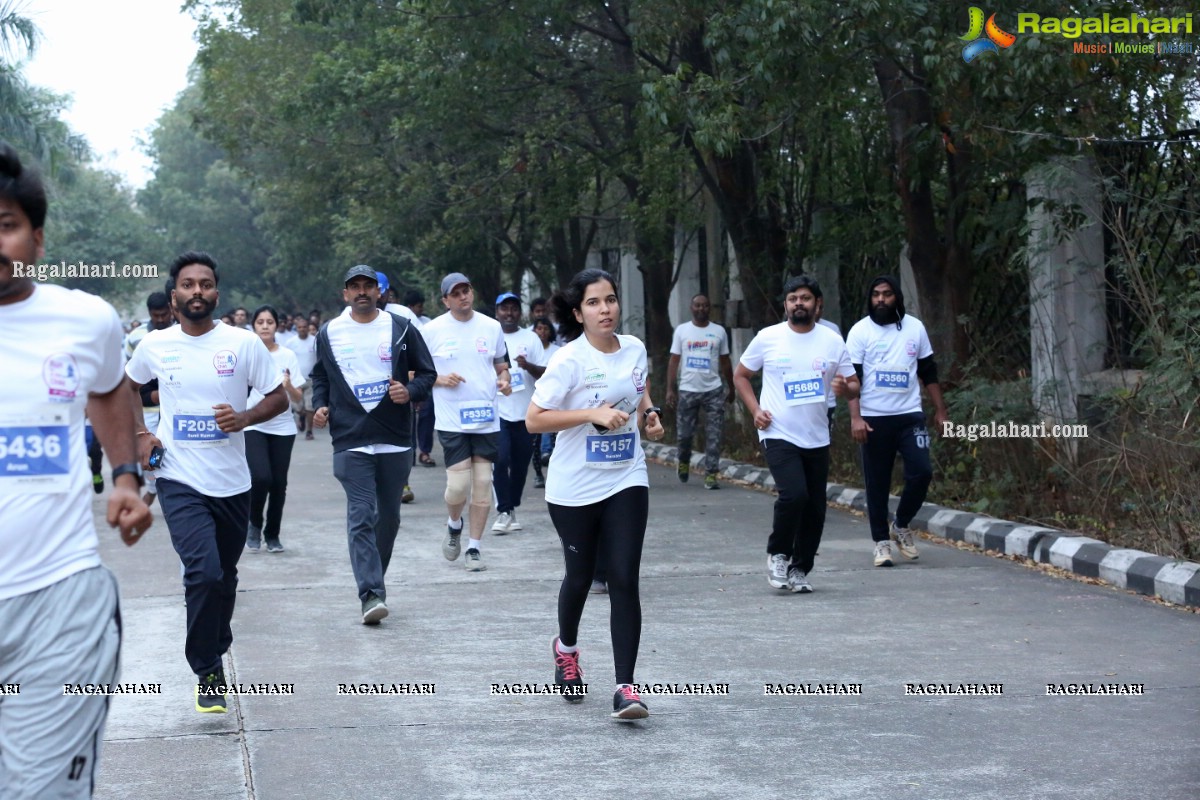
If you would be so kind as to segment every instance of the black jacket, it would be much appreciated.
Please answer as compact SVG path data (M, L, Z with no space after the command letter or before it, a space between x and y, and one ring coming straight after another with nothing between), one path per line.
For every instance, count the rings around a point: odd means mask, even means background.
M387 312L392 319L392 378L407 386L411 398L409 403L398 405L385 394L377 406L368 414L347 383L332 353L326 323L318 333L316 351L317 359L310 377L313 385L312 405L314 409L329 407L329 425L335 452L372 444L386 444L411 447L413 443L412 404L429 398L437 374L430 354L422 337L409 320ZM410 381L409 371L415 373Z

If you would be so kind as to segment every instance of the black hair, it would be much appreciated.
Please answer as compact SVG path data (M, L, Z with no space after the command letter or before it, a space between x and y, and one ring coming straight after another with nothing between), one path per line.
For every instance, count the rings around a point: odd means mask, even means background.
M278 327L280 320L279 314L273 306L266 304L264 304L255 309L252 316L249 317L249 321L251 326L261 313L266 312L270 314ZM243 307L236 307L235 311Z
M153 292L147 299L147 308L150 312L169 308L169 302L168 295L162 292Z
M589 286L600 281L608 281L615 292L619 291L617 281L610 273L602 269L585 269L574 276L567 286L554 293L549 302L554 310L555 317L559 323L559 332L568 342L578 338L583 332L583 324L575 318L574 311L581 309L582 300Z
M783 290L784 297L800 288L808 288L816 299L822 299L823 295L818 281L814 278L806 274L802 274L791 277L784 283Z
M215 284L219 285L219 275L217 263L208 253L200 251L188 251L178 256L172 263L169 270L169 274L173 282L177 281L179 273L186 266L197 264L209 267L213 272Z
M535 318L531 324L531 328L536 328L540 324L544 325L550 328L553 333L554 329L554 325L548 317L543 316Z
M537 297L530 301L530 308L539 304L545 304L549 301L544 297Z
M169 299L171 294L175 289L176 281L174 277L168 277L164 284L164 292Z
M36 171L23 166L16 150L6 142L0 139L0 197L15 201L29 219L33 230L44 228L48 205L45 188L40 176Z
M906 313L903 294L900 282L895 276L885 274L877 276L870 282L866 294L866 304L867 316L871 315L871 296L875 287L882 283L888 283L895 295L897 318L895 324L899 330L902 326L902 320Z
M406 292L404 299L404 305L409 306L416 304L421 304L425 303L423 294L418 290L413 289Z

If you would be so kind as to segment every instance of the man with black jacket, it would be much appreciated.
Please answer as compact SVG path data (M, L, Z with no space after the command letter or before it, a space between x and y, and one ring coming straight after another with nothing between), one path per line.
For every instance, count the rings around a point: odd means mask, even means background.
M323 327L317 337L317 360L312 372L314 425L320 429L329 424L334 450L333 469L347 496L347 530L350 558L357 585L364 625L375 625L388 615L384 582L400 521L401 496L412 464L412 404L428 398L437 373L420 332L407 320L378 309L379 287L374 268L359 264L345 274L343 295L349 309Z

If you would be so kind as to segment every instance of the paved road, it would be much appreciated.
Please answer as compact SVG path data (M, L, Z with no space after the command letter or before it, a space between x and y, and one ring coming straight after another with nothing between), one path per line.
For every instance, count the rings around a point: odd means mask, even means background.
M1196 800L1200 791L1200 617L1112 589L1054 578L1012 563L924 542L919 562L875 569L863 519L831 510L810 596L778 593L766 586L764 548L772 498L761 492L727 486L717 492L679 483L667 468L651 466L651 519L641 574L645 622L637 677L641 682L728 684L728 695L648 697L652 718L631 726L610 721L612 674L605 597L591 597L579 640L591 696L577 707L556 698L491 695L490 684L548 683L561 555L539 490L529 489L520 515L525 531L484 541L488 572L473 575L441 558L443 470L416 468L389 579L390 616L379 628L362 627L344 537L344 497L331 472L328 437L296 444L284 532L287 553L245 555L228 670L241 683L294 684L294 696L244 696L222 717L192 711L193 679L181 654L185 617L177 563L161 520L139 546L128 551L111 535L102 537L104 559L120 578L126 631L122 681L161 684L161 694L114 697L97 797L145 800L252 798L542 798L764 798L1050 798ZM1047 696L1047 683L1144 684L1142 696ZM906 696L907 684L1003 684L1001 696ZM342 683L436 684L434 695L338 696ZM764 684L862 684L857 696L766 696Z

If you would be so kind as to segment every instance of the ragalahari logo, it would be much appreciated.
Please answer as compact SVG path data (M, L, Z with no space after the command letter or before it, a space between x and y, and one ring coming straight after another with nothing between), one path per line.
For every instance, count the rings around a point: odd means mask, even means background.
M999 52L1000 48L1009 48L1016 40L1015 35L1005 32L997 26L994 13L984 23L984 13L981 8L972 6L969 10L969 31L959 39L968 43L963 50L963 57L965 62L969 63L985 52ZM987 38L981 39L982 34L986 34Z

